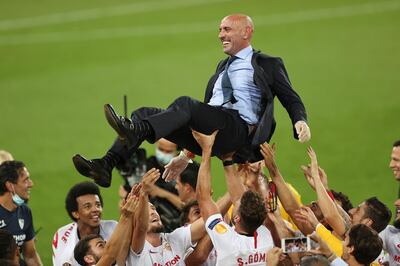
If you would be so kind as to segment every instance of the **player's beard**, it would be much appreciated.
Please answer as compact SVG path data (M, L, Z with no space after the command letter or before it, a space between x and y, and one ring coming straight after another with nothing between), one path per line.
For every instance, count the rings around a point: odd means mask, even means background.
M400 218L397 219L393 222L393 226L398 229L400 229Z
M151 227L149 231L149 233L160 233L164 232L164 226L162 224L158 224L160 225L152 226Z

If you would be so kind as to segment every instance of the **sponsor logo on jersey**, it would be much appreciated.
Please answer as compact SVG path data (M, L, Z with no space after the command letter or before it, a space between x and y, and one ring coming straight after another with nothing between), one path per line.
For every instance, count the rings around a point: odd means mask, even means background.
M220 223L216 225L215 228L215 229L218 233L223 234L227 232L227 228L221 223Z
M223 220L221 218L217 218L215 219L211 222L210 223L208 226L209 229L212 230L213 230L213 229L215 226L216 225Z
M6 224L4 220L0 220L0 228L2 228L6 226Z
M24 219L18 219L18 222L21 229L25 228L24 227Z

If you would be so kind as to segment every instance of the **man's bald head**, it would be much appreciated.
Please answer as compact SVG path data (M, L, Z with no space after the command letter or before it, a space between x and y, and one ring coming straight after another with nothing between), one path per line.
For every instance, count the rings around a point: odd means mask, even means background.
M250 45L252 36L254 30L254 26L252 21L250 17L246 15L242 14L233 14L223 18L220 25L219 32L219 37L223 45L224 52L229 55L234 55L244 48Z

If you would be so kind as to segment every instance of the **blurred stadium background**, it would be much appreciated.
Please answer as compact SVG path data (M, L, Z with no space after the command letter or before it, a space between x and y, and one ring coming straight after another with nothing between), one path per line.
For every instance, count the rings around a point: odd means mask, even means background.
M45 265L51 265L51 240L56 229L70 222L64 207L65 194L73 184L85 180L74 169L71 160L72 154L81 153L89 157L100 157L108 147L115 135L104 119L102 108L104 103L112 103L119 111L123 112L122 95L127 94L129 109L144 106L166 107L177 96L188 95L201 99L208 79L215 69L217 61L224 57L217 35L220 19L227 14L241 12L252 16L255 24L254 47L266 53L281 56L285 61L292 83L302 97L307 107L312 135L311 144L318 154L320 164L328 174L331 188L348 193L354 205L375 194L392 208L399 187L388 166L392 142L400 137L400 51L399 47L400 1L346 0L324 1L307 0L269 1L188 0L114 1L43 1L0 1L0 148L10 151L16 158L26 163L35 184L29 204L33 211L35 227L41 229L37 237L37 247ZM293 139L290 121L284 109L277 102L276 109L277 129L272 141L278 145L277 159L284 176L298 189L305 202L316 198L305 182L299 166L308 162L306 147ZM121 181L115 171L112 188L102 190L105 201L103 219L118 219L117 200L117 188ZM225 189L220 163L214 160L213 167L215 196L219 196ZM153 148L146 143L149 153L153 153Z

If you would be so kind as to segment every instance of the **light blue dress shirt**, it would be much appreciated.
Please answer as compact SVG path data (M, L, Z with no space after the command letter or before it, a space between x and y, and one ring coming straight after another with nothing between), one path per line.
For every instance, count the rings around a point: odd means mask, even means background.
M255 86L253 78L254 69L251 63L253 52L252 46L248 46L240 51L235 56L238 58L232 62L228 69L228 75L232 85L233 91L233 95L237 101L235 104L228 102L222 106L227 108L237 110L242 119L248 123L246 124L253 125L258 124L260 118L261 106L261 90ZM224 71L222 71L217 79L213 89L213 94L208 104L214 106L221 106L223 103L223 94L221 82Z

